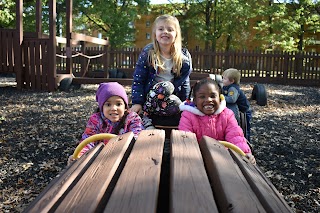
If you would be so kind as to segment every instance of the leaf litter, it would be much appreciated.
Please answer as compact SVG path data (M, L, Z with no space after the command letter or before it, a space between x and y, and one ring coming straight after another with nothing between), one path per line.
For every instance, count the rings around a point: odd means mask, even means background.
M66 166L68 157L72 154L80 138L89 117L96 109L95 94L98 85L83 85L80 89L67 92L56 91L52 92L19 91L12 82L2 81L0 83L0 146L1 150L0 161L0 212L22 212L37 196ZM253 115L251 132L254 151L258 165L282 195L294 212L320 212L320 89L313 87L303 87L265 84L268 99L266 107L257 105L255 100L251 100L251 95L253 84L249 83L244 83L240 86L247 96L253 109ZM130 97L130 87L126 87L127 91Z

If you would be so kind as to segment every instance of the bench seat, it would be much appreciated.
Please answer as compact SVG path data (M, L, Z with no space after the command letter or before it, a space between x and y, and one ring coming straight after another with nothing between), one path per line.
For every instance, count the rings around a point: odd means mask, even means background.
M23 212L31 212L132 212L225 212L293 212L280 194L259 168L258 166L250 164L247 159L239 155L232 150L227 149L219 142L209 137L205 137L199 144L194 133L171 129L170 138L166 137L166 131L158 128L151 130L143 130L135 141L132 133L127 133L111 139L106 145L102 143L65 168L58 177L53 180Z

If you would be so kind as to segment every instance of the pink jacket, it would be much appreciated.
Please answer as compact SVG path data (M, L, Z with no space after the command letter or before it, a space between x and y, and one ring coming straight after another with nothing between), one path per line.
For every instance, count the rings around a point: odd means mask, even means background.
M212 115L205 115L195 107L184 103L180 104L180 110L183 111L178 128L180 130L182 130L195 133L199 143L203 135L208 136L217 140L227 141L237 146L245 153L252 153L247 143L242 130L240 126L239 126L232 110L226 108L225 100L223 100L220 105L219 109Z

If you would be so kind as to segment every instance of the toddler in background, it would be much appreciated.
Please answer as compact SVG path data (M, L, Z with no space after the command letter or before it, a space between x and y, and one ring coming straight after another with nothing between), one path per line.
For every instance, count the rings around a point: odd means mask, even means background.
M251 126L252 112L249 101L248 100L243 92L240 88L240 83L241 73L237 69L231 68L226 70L222 73L223 79L223 86L222 90L225 97L226 103L228 108L229 108L233 111L238 122L240 125L240 115L239 111L245 114L246 116L247 127L246 130L246 137L250 143L251 130L250 132Z

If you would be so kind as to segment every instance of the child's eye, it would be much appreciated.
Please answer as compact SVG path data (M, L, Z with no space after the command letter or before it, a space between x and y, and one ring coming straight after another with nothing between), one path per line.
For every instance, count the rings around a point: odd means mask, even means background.
M105 103L105 106L110 107L112 105L109 103Z
M118 107L123 105L121 104L123 103L117 103L116 106L118 106Z

